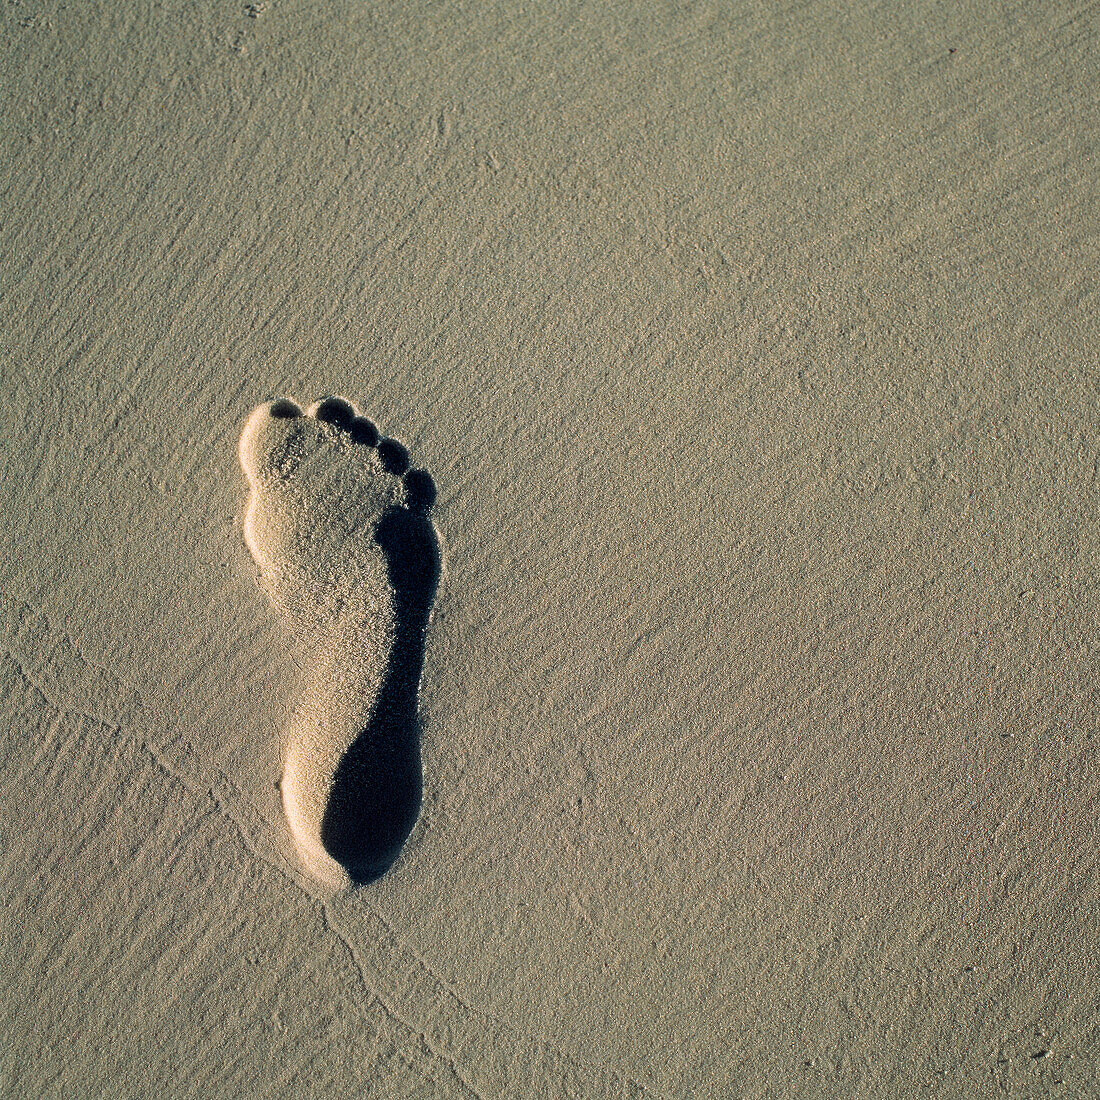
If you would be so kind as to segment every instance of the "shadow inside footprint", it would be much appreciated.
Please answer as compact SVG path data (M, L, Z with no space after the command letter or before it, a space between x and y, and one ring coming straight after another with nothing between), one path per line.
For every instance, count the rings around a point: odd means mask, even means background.
M370 721L345 753L338 765L321 826L321 840L328 854L344 867L354 884L364 884L380 877L394 862L418 817L423 795L417 699L428 619L440 575L440 552L435 530L425 510L400 507L385 512L377 524L376 538L385 555L394 596L395 634L393 648Z

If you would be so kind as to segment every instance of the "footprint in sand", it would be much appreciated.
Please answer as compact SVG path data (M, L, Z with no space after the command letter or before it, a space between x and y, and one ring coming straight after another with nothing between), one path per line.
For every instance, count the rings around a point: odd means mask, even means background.
M431 478L424 470L408 470L408 454L398 442L385 438L344 399L329 397L304 413L293 402L282 400L261 405L251 415L240 438L239 458L251 489L244 525L244 540L260 568L264 588L291 628L294 649L300 651L307 678L289 724L281 789L285 813L304 862L317 877L336 883L373 881L391 866L415 823L423 794L416 704L427 623L440 572L439 544L428 514L436 493Z

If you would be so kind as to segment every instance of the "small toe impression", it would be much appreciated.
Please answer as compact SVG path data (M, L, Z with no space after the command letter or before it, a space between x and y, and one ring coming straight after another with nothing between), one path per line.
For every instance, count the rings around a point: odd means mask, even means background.
M436 488L433 480L428 472L422 469L413 469L406 472L404 476L404 482L406 493L406 504L413 512L427 511L436 501Z
M379 439L379 433L376 427L369 419L362 417L356 417L350 424L350 434L353 442L367 446L375 446Z
M385 470L394 475L399 475L405 472L409 466L409 455L407 449L395 439L385 438L378 445L378 451L379 457Z
M317 403L311 411L317 420L337 427L346 428L350 426L355 418L355 409L346 399L334 396L329 396Z

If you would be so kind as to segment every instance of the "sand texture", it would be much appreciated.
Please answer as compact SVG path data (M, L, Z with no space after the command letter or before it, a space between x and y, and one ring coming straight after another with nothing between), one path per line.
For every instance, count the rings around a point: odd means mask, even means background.
M1100 1096L1100 294L1100 9L1069 3L351 3L8 0L0 9L0 617L0 1096L17 1098L955 1098ZM399 783L330 814L351 744L385 749Z

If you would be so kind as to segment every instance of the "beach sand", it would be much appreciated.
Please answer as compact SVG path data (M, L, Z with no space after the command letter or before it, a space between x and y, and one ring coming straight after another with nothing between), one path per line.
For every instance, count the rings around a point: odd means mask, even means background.
M6 1097L1082 1097L1100 1094L1100 698L1097 655L1100 476L1097 163L1100 111L1097 10L1072 4L664 3L8 2L0 13L0 412L0 601L5 630L0 683L0 1091ZM309 404L340 393L430 473L442 566L424 649L418 723L424 799L414 829L389 872L355 888L310 869L288 828L279 783L304 691L321 676L302 633L274 606L243 536L249 493L237 446L253 408L277 397ZM360 669L383 665L368 630Z

